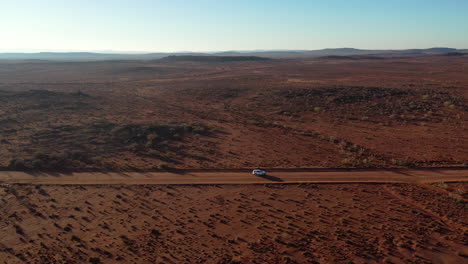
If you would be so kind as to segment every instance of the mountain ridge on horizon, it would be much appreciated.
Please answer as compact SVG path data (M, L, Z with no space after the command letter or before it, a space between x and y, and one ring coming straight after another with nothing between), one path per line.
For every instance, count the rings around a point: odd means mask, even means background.
M463 53L468 53L468 49L459 49L444 47L435 47L423 49L389 49L385 50L377 49L362 49L343 47L345 48L329 48L314 50L299 50L289 49L280 50L276 49L270 50L237 50L209 52L192 52L188 51L174 52L159 52L137 53L104 53L88 51L66 52L35 52L31 53L13 52L0 52L0 60L59 60L57 61L75 60L84 61L88 60L92 61L107 60L149 60L160 59L171 55L182 56L255 56L273 58L300 58L330 56L376 55L393 54L398 55L411 54L415 55L420 54L437 54L458 52Z

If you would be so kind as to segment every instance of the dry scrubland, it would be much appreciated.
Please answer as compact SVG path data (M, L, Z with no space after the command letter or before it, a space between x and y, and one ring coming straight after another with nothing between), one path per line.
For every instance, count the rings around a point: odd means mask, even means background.
M0 247L0 263L255 263L465 263L468 257L466 200L468 188L466 183L439 183L433 185L383 184L219 185L179 186L37 186L19 185L0 187L1 228Z
M240 61L191 59L186 57L149 61L60 62L32 61L0 62L0 166L5 169L80 170L119 170L181 168L246 168L254 166L271 167L366 167L463 165L468 161L467 112L468 56L439 56L406 58L359 58L333 57L318 59L284 60L257 60L247 57Z
M226 169L260 167L275 168L353 167L460 166L468 163L468 88L468 56L423 56L409 58L334 57L320 59L262 60L247 58L240 60L173 58L150 61L61 62L33 61L0 61L0 170L78 171L83 170L106 171L189 169ZM210 185L81 185L1 185L0 190L0 263L362 263L465 263L468 255L467 183L438 183L433 184L320 184Z

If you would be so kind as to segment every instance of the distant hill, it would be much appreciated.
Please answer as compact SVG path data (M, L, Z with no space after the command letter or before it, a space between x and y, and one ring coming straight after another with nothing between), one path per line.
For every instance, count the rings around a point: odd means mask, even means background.
M456 52L459 50L451 48L435 47L437 48L421 49L417 49L413 51L415 51L423 53L443 53Z
M379 60L386 59L383 57L367 55L358 55L346 56L334 55L331 55L327 56L318 57L321 58L326 59L345 60Z
M351 48L324 49L318 50L267 50L208 52L204 53L188 52L164 53L121 54L98 53L88 52L70 52L66 53L56 52L24 53L0 53L0 59L13 60L41 60L64 61L90 61L113 60L150 60L161 59L166 57L175 56L180 58L172 58L172 60L197 60L197 59L217 61L231 61L224 57L238 57L237 60L254 60L258 57L267 58L308 58L330 56L368 56L395 55L399 56L404 55L445 54L457 52L462 53L468 53L468 49L463 49L459 50L451 48L439 47L424 49L388 50L367 50ZM203 57L211 57L209 60ZM195 56L190 58L187 56Z
M269 60L269 58L260 57L254 56L224 56L204 55L170 55L172 56L168 56L161 59L159 60L168 61L183 61L206 62L224 62L245 61L258 61Z

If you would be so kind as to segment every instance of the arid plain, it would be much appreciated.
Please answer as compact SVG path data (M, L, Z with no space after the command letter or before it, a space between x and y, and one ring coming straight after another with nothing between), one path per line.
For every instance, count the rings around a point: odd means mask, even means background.
M0 166L22 169L124 170L170 168L248 168L253 166L285 168L424 166L460 166L468 160L467 114L468 56L438 56L402 58L359 59L327 58L303 60L201 61L160 60L150 61L59 62L29 61L7 62L0 63L0 136Z
M421 56L336 56L308 59L281 59L267 60L255 58L206 60L198 57L166 58L161 60L135 61L55 62L37 60L0 62L0 166L3 171L21 171L35 177L45 173L51 177L74 172L124 173L188 170L239 170L257 167L280 170L334 168L385 169L430 168L443 174L442 167L453 169L466 167L468 160L468 56L425 55ZM467 184L463 182L367 183L280 183L272 178L271 183L253 184L139 184L11 184L5 181L0 188L0 263L444 263L464 263L468 256Z

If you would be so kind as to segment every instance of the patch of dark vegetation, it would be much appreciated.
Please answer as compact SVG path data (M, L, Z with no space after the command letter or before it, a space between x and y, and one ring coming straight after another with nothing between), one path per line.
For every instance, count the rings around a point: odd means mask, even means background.
M193 55L183 55L179 56L175 55L173 55L160 59L162 61L177 61L175 62L181 61L204 62L222 62L255 61L261 61L270 60L269 58L253 56L211 56L207 55L203 56Z
M166 140L180 140L185 134L189 133L204 134L208 132L206 127L200 124L161 124L147 125L137 124L115 125L110 124L114 128L109 132L113 140L120 143L144 145L151 148L159 145Z
M131 67L122 69L115 72L115 73L120 74L127 74L150 73L159 73L159 74L168 72L164 69L165 68L150 66L140 66L136 67Z
M89 95L80 91L69 93L44 90L28 90L30 91L14 92L8 92L0 93L0 102L6 105L15 104L19 106L17 109L22 111L31 110L43 110L52 109L75 110L86 109L91 107L89 100L93 98Z
M89 263L95 264L99 264L102 263L100 259L96 257L90 257L89 259Z
M244 94L247 90L247 89L239 87L235 87L237 88L229 88L221 89L214 91L204 91L205 96L197 95L201 98L205 97L205 98L209 96L210 97L223 100L224 99L228 99L237 98ZM199 93L203 95L203 91Z
M31 138L32 143L25 152L30 152L26 157L16 158L9 161L7 168L17 170L64 170L74 168L80 169L87 168L113 169L114 165L104 161L105 157L118 153L130 152L136 155L152 157L157 157L167 162L171 162L165 153L171 151L183 153L181 144L193 135L208 135L213 132L202 124L118 124L103 122L80 125L82 126L57 126L45 131L36 132ZM67 151L50 153L50 149L63 150ZM173 146L173 142L179 142L178 146ZM168 169L168 165L160 169Z
M372 117L379 116L375 119L382 123L382 117L392 120L399 121L439 121L445 118L451 118L449 111L459 110L466 111L465 102L462 97L455 96L446 91L424 90L414 90L398 88L373 87L357 86L334 86L332 87L302 88L294 88L279 92L278 95L282 98L286 99L287 104L283 106L281 113L287 112L292 114L305 111L322 112L331 111L339 118L371 122L375 122Z
M55 91L43 90L30 90L28 91L20 92L13 94L14 97L19 98L30 98L39 99L58 98L69 97L73 98L82 97L89 97L91 96L87 94L80 91L79 91L72 93L59 92Z
M245 85L233 85L233 84L220 81L212 81L208 82L205 82L198 86L197 85L197 89L192 89L192 88L184 90L177 96L186 96L192 100L201 100L206 101L217 100L227 100L241 97L247 95L245 94L249 91L249 87Z
M39 156L35 154L31 157L22 159L20 158L16 158L9 161L8 168L15 170L48 169L66 169L73 166L77 163L81 164L83 163L88 164L92 164L92 160L90 159L89 155L84 152L76 151L68 151L64 152L49 154L44 154Z
M303 97L307 98L311 97L315 99L318 98L323 98L326 103L331 103L337 105L347 104L366 101L377 98L408 95L412 93L411 91L407 90L392 88L373 87L353 86L336 86L332 87L308 88L299 88L281 92L281 95L287 98L292 98Z
M17 120L10 117L5 118L1 119L0 120L0 125L13 124L15 124L19 123Z

